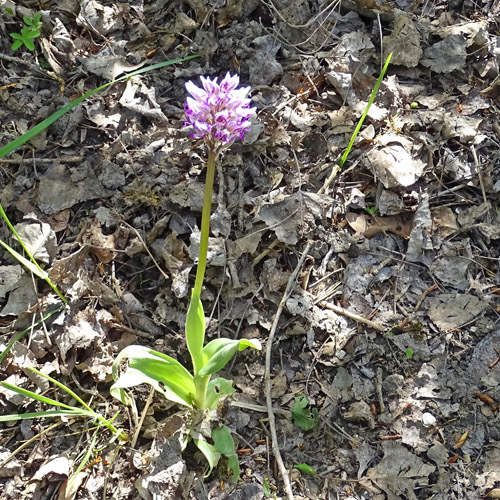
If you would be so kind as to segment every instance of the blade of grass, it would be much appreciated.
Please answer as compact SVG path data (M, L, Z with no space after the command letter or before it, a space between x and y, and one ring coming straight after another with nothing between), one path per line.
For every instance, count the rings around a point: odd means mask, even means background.
M37 276L42 279L48 279L48 273L43 270L36 263L36 265L32 262L29 261L7 244L0 239L0 245L4 247L14 258L30 271Z
M342 168L351 150L355 140L359 132L368 113L370 108L374 101L381 83L385 74L389 64L392 57L392 53L390 53L387 58L383 68L377 80L367 105L364 112L359 121L352 135L348 146L341 159L339 163L339 167Z
M55 379L46 374L43 373L35 369L36 368L29 367L29 370L39 375L53 383L66 392L77 401L85 408L89 411L92 411L92 409L75 393L69 388Z
M24 134L12 141L0 149L0 158L3 158L14 150L23 145L47 128L69 111L89 97L102 90L116 83L149 71L151 71L199 57L198 55L192 55L184 58L180 58L168 61L166 61L142 68L122 76L112 81L98 87L84 94L57 111L47 118L29 130Z
M28 390L19 387L6 382L2 382L1 385L6 388L23 396L45 403L49 405L56 406L67 409L73 411L79 410L78 408L62 403L53 399L49 398Z
M53 315L61 311L64 308L60 307L52 311L37 321L32 325L24 330L15 335L9 342L5 349L0 354L0 365L8 354L14 343L22 339L23 336L30 331L35 327L39 325L45 321Z
M75 411L63 410L53 410L38 412L33 412L21 414L16 414L4 415L0 416L0 422L4 422L20 420L26 419L43 418L51 417L72 416L80 416L93 417L93 414L91 414L86 410L76 408Z

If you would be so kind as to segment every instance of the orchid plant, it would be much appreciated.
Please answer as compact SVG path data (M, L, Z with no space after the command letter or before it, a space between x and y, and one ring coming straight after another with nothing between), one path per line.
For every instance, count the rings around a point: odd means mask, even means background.
M111 388L111 394L125 404L131 403L125 389L147 382L157 391L173 402L192 408L215 410L222 396L233 392L231 381L219 377L211 380L212 375L224 368L236 352L252 347L261 350L259 340L218 338L205 345L205 318L201 298L207 259L211 208L216 162L221 152L238 139L242 139L250 129L250 120L256 113L256 108L251 107L248 95L251 87L238 88L240 77L227 73L220 83L215 79L201 77L202 87L198 87L192 81L186 82L186 89L191 95L185 102L186 121L184 126L192 128L190 138L203 140L207 147L206 180L202 212L200 245L196 276L186 319L186 340L193 367L192 373L174 358L144 346L132 345L121 351L113 365L113 376L116 381ZM212 435L216 446L195 438L196 444L209 460L210 470L217 461L213 455L228 454L223 451L227 446L218 447L217 439ZM118 376L119 367L124 359L128 359L128 365L124 372ZM228 432L222 431L226 440Z

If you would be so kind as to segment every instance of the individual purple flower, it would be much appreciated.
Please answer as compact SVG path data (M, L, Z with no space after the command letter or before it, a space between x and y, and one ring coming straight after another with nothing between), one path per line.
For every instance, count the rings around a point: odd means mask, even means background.
M204 139L210 147L214 148L220 145L230 145L238 138L243 140L245 133L250 130L250 118L256 115L256 108L250 106L250 99L246 97L250 91L250 87L237 88L239 81L239 75L231 76L229 71L219 84L216 79L201 77L203 88L196 86L192 81L188 81L185 86L192 97L188 97L185 104L186 120L184 126L192 127L191 138L196 139Z

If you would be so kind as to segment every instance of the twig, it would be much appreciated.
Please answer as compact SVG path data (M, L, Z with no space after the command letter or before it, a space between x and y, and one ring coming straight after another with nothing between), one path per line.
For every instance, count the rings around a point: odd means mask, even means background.
M299 261L296 267L290 276L284 293L277 310L269 335L266 347L265 370L264 378L266 401L270 431L272 440L272 450L283 480L285 490L289 500L294 500L294 496L292 490L290 480L279 449L274 412L275 411L272 404L270 375L271 371L272 345L280 317L286 303L296 284L296 279L301 268L312 246L313 242L309 240Z
M123 224L133 231L135 231L134 232L146 251L152 260L154 264L163 276L164 278L168 280L169 278L168 274L164 272L153 256L145 242L141 236L138 230L126 222L118 213L119 212L114 212Z
M0 164L11 164L15 165L27 163L45 164L62 163L79 163L83 162L84 158L83 156L67 156L69 157L57 158L29 158L7 159L4 158L0 159Z
M4 461L0 463L0 470L13 458L21 451L35 441L48 432L64 424L64 422L59 422L52 425L45 429L22 444L7 457Z
M339 314L343 315L360 323L362 323L375 330L383 332L387 330L385 327L378 323L372 321L354 313L348 311L336 305L321 301L319 304L324 307L333 311Z
M52 80L58 80L41 68L38 64L34 64L30 62L26 59L15 57L0 53L0 59L10 62L13 62L27 66L32 72L36 72Z
M476 173L478 177L482 194L483 198L483 202L486 203L488 202L488 199L486 195L483 179L481 169L481 164L479 161L474 145L472 145L471 148L475 164L476 169Z
M130 442L131 448L135 448L136 443L137 441L150 405L153 399L154 394L155 390L153 387L151 387L149 395L143 410L139 421L131 442L131 444Z

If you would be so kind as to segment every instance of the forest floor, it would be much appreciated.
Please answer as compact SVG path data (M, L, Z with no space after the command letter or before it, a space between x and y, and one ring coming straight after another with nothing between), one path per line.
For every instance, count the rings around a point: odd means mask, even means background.
M123 74L151 64L196 54L197 58L137 76L95 94L27 144L0 161L0 202L16 229L69 301L64 305L45 282L36 279L5 251L0 260L0 353L17 333L28 330L12 347L0 366L0 380L70 403L66 395L27 368L34 367L64 383L108 419L120 412L114 423L136 439L121 444L88 419L33 419L0 424L0 499L253 499L289 497L271 445L280 451L295 499L463 499L500 498L500 216L500 125L499 121L500 3L496 0L211 0L58 0L13 2L2 0L0 8L0 92L1 143L2 147L75 98ZM190 446L181 454L175 440L180 409L155 394L148 406L148 385L132 390L136 407L125 407L109 395L113 359L126 346L140 343L189 363L183 328L196 265L207 150L184 129L185 82L204 76L223 77L227 71L239 74L259 112L245 140L235 142L219 160L213 203L208 267L202 299L207 317L207 337L256 338L264 345L263 351L245 350L222 373L234 381L235 391L217 418L233 432L242 471L237 485L231 481L223 461L207 478L205 459ZM389 52L393 60L344 168L337 168ZM0 415L47 410L45 406L0 386ZM42 29L34 50L12 49L12 36L41 8ZM264 386L270 377L277 441L272 443ZM270 374L264 372L269 334L273 337ZM5 223L0 238L19 249ZM60 309L40 325L39 318Z

